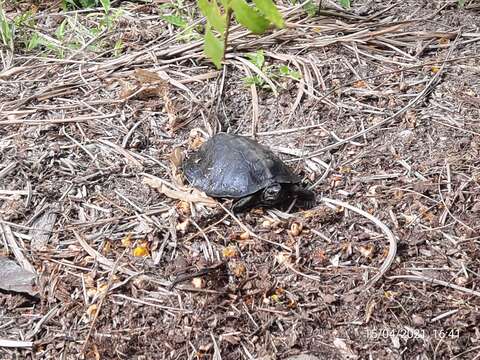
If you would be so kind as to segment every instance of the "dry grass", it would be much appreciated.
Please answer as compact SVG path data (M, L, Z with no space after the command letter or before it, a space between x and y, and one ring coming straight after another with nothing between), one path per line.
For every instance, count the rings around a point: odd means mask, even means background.
M389 5L370 1L356 3L349 14L330 9L309 18L300 6L282 6L289 28L256 37L237 27L231 31L231 45L223 71L217 71L203 58L200 39L189 28L180 30L160 19L159 1L147 4L119 2L121 11L111 28L101 27L102 9L63 12L53 3L39 8L34 17L42 34L55 40L55 32L64 19L71 24L54 48L40 47L27 52L18 40L15 53L0 48L3 68L0 72L0 250L39 276L35 295L0 292L0 352L3 358L126 358L280 359L306 352L325 358L352 359L473 359L479 356L479 305L480 125L479 40L478 9L472 0L459 10L454 2L405 1ZM320 200L313 210L288 214L272 210L255 210L235 218L226 202L217 206L182 184L177 168L181 152L191 151L205 137L221 129L253 136L274 148L310 184ZM261 69L249 62L246 53L263 48L267 65ZM188 1L180 11L196 25L203 23ZM281 64L301 74L301 80L277 74ZM262 78L264 86L246 85L245 77ZM6 7L11 19L27 4ZM96 35L88 29L102 28Z

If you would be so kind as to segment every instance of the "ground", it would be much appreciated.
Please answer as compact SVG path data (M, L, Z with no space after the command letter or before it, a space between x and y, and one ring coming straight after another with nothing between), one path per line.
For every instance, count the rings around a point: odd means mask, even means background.
M222 70L217 70L202 54L202 20L192 1L166 6L164 1L141 2L116 1L108 21L101 9L63 10L57 2L3 4L8 20L30 11L29 19L18 25L13 50L1 47L0 96L0 252L39 274L33 294L0 291L0 339L33 342L24 347L0 347L1 359L75 359L79 357L103 359L282 359L306 353L325 359L475 359L480 352L479 312L480 230L480 16L478 3L467 0L462 8L456 1L354 1L348 13L335 8L334 1L318 14L309 14L299 4L279 3L289 26L257 37L238 27L232 28L230 47ZM278 153L317 194L316 207L285 212L258 209L233 217L228 199L215 207L188 199L205 199L182 182L179 159L192 151L211 134L220 130L252 136ZM262 50L265 60L260 70L249 61ZM197 22L193 28L178 21Z

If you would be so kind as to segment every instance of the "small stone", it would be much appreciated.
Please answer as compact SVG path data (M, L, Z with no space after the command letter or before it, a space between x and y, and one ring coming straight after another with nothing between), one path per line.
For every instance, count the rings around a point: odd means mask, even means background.
M412 317L412 321L415 326L420 327L424 326L425 325L425 321L424 318L419 315L414 314Z
M192 279L192 284L195 288L200 289L205 288L205 280L203 278L197 277Z

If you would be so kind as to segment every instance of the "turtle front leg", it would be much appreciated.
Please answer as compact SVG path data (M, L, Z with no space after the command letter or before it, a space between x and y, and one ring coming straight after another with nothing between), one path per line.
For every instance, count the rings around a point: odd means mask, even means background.
M232 211L235 213L242 212L258 205L258 197L253 194L240 199L234 203L232 207Z
M297 198L300 204L299 205L309 208L313 207L315 204L315 193L312 191L295 184L292 188L292 194L294 194Z

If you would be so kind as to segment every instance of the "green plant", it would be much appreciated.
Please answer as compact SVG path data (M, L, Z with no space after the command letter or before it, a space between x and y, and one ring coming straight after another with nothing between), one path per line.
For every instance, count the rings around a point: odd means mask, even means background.
M56 28L55 34L58 40L63 40L65 36L65 28L67 23L68 23L66 19L64 19L57 29Z
M160 17L168 23L176 27L183 28L185 28L188 24L188 20L184 17L180 15L170 14L166 15L161 15Z
M232 15L242 25L255 34L262 34L272 25L280 28L284 28L284 21L282 16L276 7L272 0L253 0L254 6L249 5L245 0L197 0L198 6L202 14L206 17L207 21L204 38L204 53L210 58L217 68L221 68L221 63L224 58L226 47L228 43L228 36Z
M254 53L245 54L249 61L263 73L265 77L271 80L277 80L281 78L287 78L295 80L301 80L301 75L299 71L293 70L287 65L282 64L280 65L266 65L265 60L264 51L260 50ZM257 74L251 76L245 77L243 80L246 85L255 85L265 89L270 89L270 86L265 79L265 78Z
M306 2L302 6L308 16L312 17L316 15L318 13L320 5L314 0L310 0ZM296 5L300 2L304 3L303 2L303 1L294 0L290 0L290 2L292 5Z
M176 37L178 41L189 42L200 38L199 32L202 27L199 25L192 24L194 16L190 6L185 6L183 0L175 0L177 1L167 2L158 7L162 13L159 17L169 24L182 30Z
M247 53L246 56L252 64L256 66L260 71L268 70L269 69L264 67L265 63L265 59L264 54L262 50L260 50L254 53ZM253 84L262 87L265 85L265 80L257 74L255 75L244 78L244 81L246 85L251 85Z
M466 1L464 0L458 0L458 3L459 7L463 8L465 4Z
M0 38L3 45L7 46L11 50L13 51L13 42L14 26L6 17L5 13L3 9L3 1L0 1Z
M312 17L316 15L317 14L319 10L319 6L315 1L311 0L309 1L303 5L303 9L304 9L308 16Z
M115 43L114 47L114 51L113 53L115 57L120 56L123 51L124 47L124 43L123 43L122 39L118 39Z
M108 14L110 10L111 6L110 0L100 0L100 2L102 6L105 13L106 14Z
M87 8L99 7L99 1L97 0L62 0L62 7L64 11L69 10Z
M339 0L340 5L344 8L346 9L350 8L351 2L350 0Z
M30 27L34 27L35 23L34 14L32 10L28 10L15 17L13 21L16 28L19 28L25 26Z
M285 77L290 78L296 80L300 80L301 78L301 74L299 71L293 70L288 66L286 65L280 65L278 68L279 75Z

